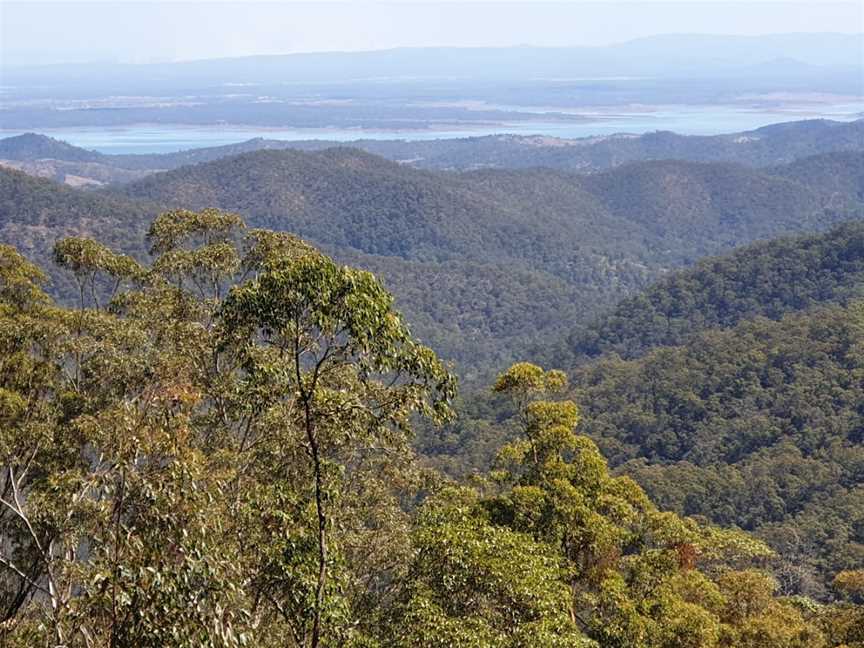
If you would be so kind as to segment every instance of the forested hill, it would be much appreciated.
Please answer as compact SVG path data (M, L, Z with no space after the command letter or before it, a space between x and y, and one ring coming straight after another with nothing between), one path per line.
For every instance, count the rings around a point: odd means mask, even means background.
M619 471L635 478L663 507L689 515L701 515L721 525L735 525L757 533L787 559L775 571L788 591L819 596L835 571L864 563L864 328L864 307L858 304L845 308L837 306L789 314L777 321L760 318L744 321L731 329L703 331L681 347L658 347L632 362L610 356L573 373L574 398L582 406L585 433L592 437Z
M644 288L671 269L687 265L707 254L717 254L759 238L822 230L858 214L854 195L839 201L795 180L734 165L675 162L636 163L590 177L551 170L488 170L456 174L419 170L353 149L331 149L319 152L260 151L149 176L112 193L83 193L11 172L2 172L4 206L0 218L4 241L18 245L45 265L53 238L64 233L108 230L116 247L142 250L141 228L134 225L161 208L217 206L243 214L252 225L293 232L325 248L341 260L375 270L394 293L417 333L470 377L523 357L528 348L560 339L624 297ZM35 236L33 226L50 218L57 225Z
M572 250L569 243L581 234L589 243L600 245L604 241L619 242L635 236L638 227L616 233L617 228L626 228L628 224L604 213L594 233L581 227L581 216L603 212L590 195L576 187L562 186L567 195L565 206L574 211L575 219L561 209L552 210L538 223L525 211L531 197L517 194L517 203L501 200L494 191L477 185L470 177L426 172L410 169L360 151L346 148L310 153L291 151L260 151L154 175L118 190L125 197L196 209L210 204L241 212L257 224L287 230L321 244L353 248L360 251L421 260L448 260L469 255L474 259L532 258L532 251L541 246L548 256L561 260Z
M71 280L68 273L60 272L51 262L52 249L55 241L65 236L77 236L100 237L115 249L140 255L144 253L143 237L149 220L158 212L157 207L115 196L82 191L60 185L52 181L33 177L17 171L0 168L0 243L11 243L24 255L39 262L51 275L54 294L70 296Z
M461 173L420 170L353 149L331 149L318 152L260 151L153 175L111 192L84 193L10 171L0 171L0 235L47 265L51 242L62 234L112 233L111 246L141 252L145 224L157 209L219 207L241 213L250 225L297 233L344 261L378 272L418 337L452 360L469 382L534 350L549 365L571 369L573 397L582 405L582 430L599 443L617 470L635 477L666 507L754 530L789 558L776 569L787 591L822 596L832 573L864 559L861 438L864 384L864 313L853 303L864 275L864 222L837 223L862 218L860 154L830 154L760 171L733 164L672 161L637 162L588 176L553 170L483 170ZM439 434L421 433L417 447L457 473L488 464L492 454L515 429L499 402L479 401L464 409L461 422ZM680 270L703 255L724 253L745 243L796 233L805 235L762 243ZM599 312L654 281L655 285L584 328ZM575 330L559 349L552 342Z
M432 173L409 168L351 149L330 149L322 152L260 151L152 176L117 190L127 197L193 208L211 204L243 212L256 222L289 230L325 245L349 246L367 253L398 256L409 259L440 260L467 253L483 258L518 257L536 264L539 257L558 274L570 279L573 251L596 250L668 267L752 241L789 232L812 232L851 217L850 213L826 205L822 194L797 182L734 165L679 162L637 163L587 178L554 171L488 171L463 174Z
M783 232L808 232L818 230L828 222L842 220L845 216L830 211L848 208L849 204L838 207L826 202L818 191L778 176L757 172L739 165L723 163L698 163L675 161L655 161L628 164L614 170L581 178L579 182L611 211L645 228L657 236L663 248L656 251L687 262L755 240L772 238Z
M337 257L364 265L364 255L392 290L424 339L437 340L444 355L473 365L514 360L527 343L546 342L672 269L752 241L792 232L818 231L857 215L851 211L827 206L823 195L795 181L733 165L678 162L637 163L588 178L550 170L490 170L459 174L416 170L352 149L332 149L321 152L261 151L157 174L121 188L124 197L195 209L210 205L242 212L252 224L295 232L334 253ZM542 300L533 307L525 301L534 290Z
M547 344L536 350L545 365L565 368L571 376L571 396L582 407L582 430L597 442L618 473L632 476L663 506L684 514L703 516L719 524L741 526L763 537L787 559L775 569L786 591L821 596L835 571L864 561L864 348L864 223L848 223L824 234L785 238L753 245L726 256L703 261L694 268L676 272L638 296L630 298L560 348ZM497 444L506 437L508 409L489 395L470 394L461 421L440 433L425 431L418 444L437 466L460 476L491 464Z
M565 343L549 352L549 361L561 366L575 365L603 354L615 353L625 358L637 357L654 347L680 345L701 331L714 328L729 328L741 321L759 316L778 319L788 312L804 310L824 303L846 303L851 299L864 295L864 223L856 222L842 225L824 234L787 238L757 243L726 256L702 260L694 268L674 273L638 295L625 299L613 310L601 316L584 330L571 334Z
M784 166L773 168L770 172L802 183L823 195L828 201L842 207L849 198L864 203L864 152L847 151L829 153L803 158Z
M30 161L44 159L53 159L71 162L101 162L109 157L94 151L90 151L50 137L33 133L26 133L21 135L0 139L0 159L16 161Z
M580 310L595 311L649 280L651 271L639 260L638 246L625 251L626 239L641 240L626 223L609 216L588 229L567 223L567 213L549 214L547 227L536 226L537 211L506 205L485 194L473 193L456 179L403 168L362 153L310 154L285 152L279 164L260 164L257 157L243 175L243 158L236 163L220 162L227 176L237 176L233 188L248 192L223 200L259 225L270 222L276 227L323 239L343 260L376 270L397 294L398 304L419 334L447 358L458 360L464 376L514 360L526 345L565 330L556 328L581 317ZM92 235L104 230L112 247L144 253L144 224L159 208L125 196L79 191L9 170L0 170L0 242L10 243L51 271L51 248L56 238L70 234ZM201 197L201 183L176 182L177 197L160 197L161 208L186 205ZM68 276L52 271L55 295L69 299ZM591 235L599 250L577 250L574 241L588 239ZM593 204L593 197L576 189L570 192Z
M864 622L864 570L838 571L826 600L788 596L765 570L786 565L808 576L799 547L778 556L752 535L659 509L631 478L613 475L595 443L581 433L580 410L566 395L566 375L522 362L502 372L493 390L518 411L513 443L499 443L502 464L472 483L447 480L424 467L409 447L413 426L452 418L456 381L436 355L413 337L374 276L340 264L289 234L248 228L239 215L210 210L161 213L147 230L156 259L142 265L92 239L60 240L54 256L82 287L78 304L63 307L42 291L42 272L7 245L0 246L0 434L9 498L3 497L0 608L4 646L302 647L559 648L857 648ZM772 376L790 364L804 376L830 379L844 362L856 367L858 332L838 317L826 321L827 332L796 325L778 333ZM821 375L799 361L815 332L820 339ZM854 527L863 498L850 489L845 520ZM96 299L102 282L120 289L110 309ZM835 401L853 403L862 391L836 384ZM756 512L778 511L778 494L769 491ZM833 565L858 560L848 549L830 556ZM835 484L816 471L830 496L840 495ZM856 530L838 523L826 528L851 536ZM799 436L807 444L820 441L805 427ZM850 433L845 420L836 420L837 436ZM863 464L853 453L844 469Z
M620 296L648 284L669 260L651 260L644 228L606 210L595 197L572 180L550 172L468 176L421 171L352 149L332 149L320 152L261 151L158 174L122 188L123 197L153 201L168 207L199 208L210 205L241 212L252 225L291 231L320 245L338 258L376 271L396 297L420 337L431 342L446 357L457 360L468 374L515 360L525 346L562 333L566 324L613 304Z
M827 233L758 243L724 257L703 260L693 269L676 272L643 293L626 301L546 357L557 366L573 367L574 398L583 406L586 433L596 440L618 470L634 477L665 507L754 531L789 558L776 572L789 590L819 594L834 569L864 561L864 381L864 305L864 223L847 223Z
M808 120L768 126L751 131L710 136L688 136L666 131L660 131L637 135L621 134L571 140L538 136L503 135L469 139L398 143L365 141L357 144L369 151L397 159L405 159L415 166L444 169L469 169L479 167L521 168L544 167L583 172L609 169L629 162L670 159L707 162L732 162L754 167L763 167L787 163L799 158L826 152L864 150L864 119L846 123L827 120Z
M669 132L655 132L638 135L623 134L575 139L565 139L543 136L501 135L420 141L396 140L359 140L349 143L352 147L420 168L447 170L468 170L482 168L523 168L542 167L581 172L605 170L630 162L669 159L708 162L732 162L754 167L768 167L791 162L799 158L825 153L864 150L864 120L841 122L826 120L808 120L768 126L751 131L711 136L687 136ZM339 143L318 140L288 141L257 138L235 144L162 154L110 155L82 149L43 135L30 133L0 140L0 158L34 171L54 170L58 175L66 174L89 178L99 183L125 182L142 174L216 160L252 151L293 149L315 151L333 147Z

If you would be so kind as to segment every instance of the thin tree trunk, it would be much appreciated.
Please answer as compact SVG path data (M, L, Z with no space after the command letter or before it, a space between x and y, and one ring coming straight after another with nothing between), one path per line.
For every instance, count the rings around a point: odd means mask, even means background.
M308 403L307 405L307 438L310 446L315 476L315 495L318 524L318 578L316 590L316 601L313 620L313 624L310 648L318 648L320 642L321 628L321 618L324 601L325 588L327 577L327 559L328 555L327 536L327 521L324 503L324 494L322 468L318 444L311 421L308 417Z
M312 404L317 386L318 367L308 388L304 387L301 369L301 355L299 339L296 334L293 341L294 351L294 365L295 375L303 404L306 436L313 465L315 484L315 497L317 518L318 552L318 573L310 648L319 648L321 637L321 620L324 604L327 569L328 548L327 539L327 518L325 509L322 464L318 439L316 435ZM295 330L300 331L299 321L295 319Z

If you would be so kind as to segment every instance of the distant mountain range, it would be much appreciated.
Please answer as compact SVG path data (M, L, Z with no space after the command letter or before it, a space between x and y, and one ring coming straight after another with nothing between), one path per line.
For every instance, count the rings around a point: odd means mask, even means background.
M482 168L523 168L540 167L588 173L612 168L629 162L668 159L708 162L733 162L756 167L766 167L790 162L798 158L823 153L864 150L864 119L851 122L808 120L772 125L751 131L713 136L686 136L668 132L656 132L638 136L625 134L569 140L539 136L498 135L483 137L423 141L359 140L348 145L389 159L420 168L447 170L466 170ZM109 155L79 148L43 135L30 133L0 140L0 162L31 174L50 178L76 186L97 186L136 180L156 171L168 170L259 150L293 150L315 151L345 144L326 141L291 141L255 139L233 145L186 150L176 153L145 155Z
M861 34L800 33L747 36L684 34L659 35L606 46L584 47L535 47L527 46L488 48L430 47L406 48L361 52L334 52L231 58L155 64L74 64L43 66L3 66L5 83L74 81L86 89L93 84L112 84L120 90L131 85L140 93L155 87L198 87L231 80L236 89L239 84L332 83L381 79L447 79L500 80L599 78L625 75L663 77L771 74L777 69L851 67L859 65L864 38Z
M777 34L760 36L665 35L602 47L409 48L366 52L338 52L251 57L153 64L85 64L19 67L0 64L4 88L0 109L0 121L6 129L25 130L69 127L126 127L137 124L318 128L455 130L493 125L498 131L513 123L552 122L565 126L586 121L585 114L643 106L731 106L743 110L852 104L864 97L864 38L859 34Z

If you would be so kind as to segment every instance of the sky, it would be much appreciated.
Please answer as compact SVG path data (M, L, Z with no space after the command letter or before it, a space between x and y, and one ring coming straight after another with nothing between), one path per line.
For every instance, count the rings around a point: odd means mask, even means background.
M271 1L150 1L104 0L98 1L0 0L0 64L13 65L100 61L140 63L296 52L351 51L413 46L595 46L666 33L758 34L797 32L864 33L864 4L861 0L793 2L786 0L737 1L683 0L660 2L650 0L574 2L477 0L472 2L403 0L386 2L317 0L313 2Z

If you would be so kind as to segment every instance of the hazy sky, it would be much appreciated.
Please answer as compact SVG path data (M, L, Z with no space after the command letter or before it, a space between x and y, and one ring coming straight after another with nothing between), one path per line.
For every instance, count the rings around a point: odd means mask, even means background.
M0 56L5 64L99 61L142 62L312 51L376 49L423 45L500 46L523 44L547 46L600 45L661 33L756 34L790 32L864 32L864 4L861 0L793 2L786 0L764 0L759 2L694 0L657 1L552 2L452 1L426 2L407 0L384 2L353 1L279 2L198 1L176 2L108 0L90 2L33 0L19 1L0 0Z

